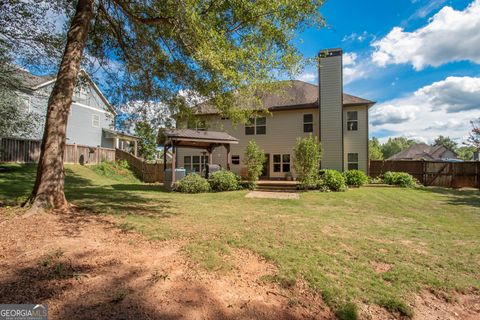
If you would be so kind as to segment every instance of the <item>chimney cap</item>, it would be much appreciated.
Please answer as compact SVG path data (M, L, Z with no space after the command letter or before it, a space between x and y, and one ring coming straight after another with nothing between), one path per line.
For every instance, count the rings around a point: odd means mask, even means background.
M319 57L321 58L325 58L337 56L341 56L343 52L341 48L333 48L329 49L324 49L319 52Z

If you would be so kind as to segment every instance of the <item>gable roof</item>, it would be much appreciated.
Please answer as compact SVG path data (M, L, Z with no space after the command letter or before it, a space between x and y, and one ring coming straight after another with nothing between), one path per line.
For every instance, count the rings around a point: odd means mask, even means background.
M443 145L433 146L423 143L417 143L402 151L388 158L387 160L392 160L421 159L430 160L441 159L443 154L448 151L450 151L456 154L454 151L452 151Z
M264 107L270 111L311 108L318 108L318 103L319 89L317 85L298 80L288 80L277 82L279 90L274 92L261 92L257 94ZM348 94L344 93L343 96L343 107L366 105L369 107L373 106L375 102ZM195 114L217 114L218 110L207 101L193 107Z
M18 69L18 75L23 86L27 89L34 91L44 87L56 81L56 75L50 75L40 76L32 74L29 72L22 69ZM116 115L116 111L93 80L92 79L87 72L82 69L80 72L88 81L111 112Z

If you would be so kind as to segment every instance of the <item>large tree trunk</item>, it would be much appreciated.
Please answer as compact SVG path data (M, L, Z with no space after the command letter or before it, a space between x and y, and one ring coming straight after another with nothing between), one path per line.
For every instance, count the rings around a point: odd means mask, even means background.
M75 83L77 78L91 20L93 16L93 6L94 0L78 0L76 12L67 35L67 42L55 83L48 102L47 117L42 143L40 158L37 171L36 181L30 198L26 203L31 205L33 211L46 208L59 209L66 208L68 204L64 194L64 167L63 163L67 123L69 112L71 106Z

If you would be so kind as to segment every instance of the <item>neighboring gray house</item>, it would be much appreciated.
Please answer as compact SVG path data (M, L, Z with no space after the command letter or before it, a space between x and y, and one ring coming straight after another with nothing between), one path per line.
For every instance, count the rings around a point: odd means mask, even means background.
M98 87L87 74L82 69L80 85L75 88L73 100L68 120L67 131L67 144L76 144L94 147L99 146L109 148L115 148L128 149L135 152L137 143L137 138L120 132L115 131L115 120L116 114L115 110L105 97ZM41 139L43 134L49 96L55 82L55 76L37 76L22 70L19 70L20 79L22 80L22 88L19 93L20 98L24 101L23 107L27 109L26 112L33 112L41 115L42 121L33 135L21 138L37 139Z
M236 124L220 115L218 111L206 102L194 107L198 125L190 129L202 130L223 131L239 140L237 144L231 146L231 155L229 160L225 148L216 148L213 152L213 162L225 167L230 163L231 170L241 175L246 175L245 150L249 140L255 140L267 156L262 179L282 179L290 174L295 175L293 152L297 139L311 135L318 137L322 144L323 152L321 167L327 169L336 169L341 171L353 169L368 171L368 111L375 103L369 100L343 93L343 69L341 48L320 51L319 86L296 80L279 82L280 92L266 92L258 95L267 113L260 109L247 125ZM184 167L188 171L202 171L207 163L207 156L204 149L178 148L176 168ZM239 107L249 108L249 104L238 101ZM181 128L187 124L180 121L176 125Z
M449 149L443 145L433 146L423 143L417 143L402 151L388 158L387 160L459 160L458 155L453 151Z

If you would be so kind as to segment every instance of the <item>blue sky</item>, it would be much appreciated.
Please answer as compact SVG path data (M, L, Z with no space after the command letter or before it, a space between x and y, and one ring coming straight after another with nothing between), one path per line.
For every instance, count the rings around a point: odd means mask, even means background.
M328 25L323 29L312 28L300 33L295 44L306 58L315 57L319 50L325 48L341 47L344 51L344 79L346 92L376 101L377 105L371 110L370 134L384 140L391 136L405 136L429 142L439 134L448 135L460 142L464 140L471 128L469 121L480 116L480 0L461 1L429 0L364 1L346 0L329 0L320 10ZM308 66L298 79L317 83L317 72L315 66Z

